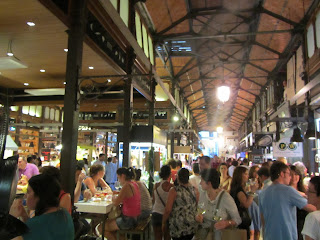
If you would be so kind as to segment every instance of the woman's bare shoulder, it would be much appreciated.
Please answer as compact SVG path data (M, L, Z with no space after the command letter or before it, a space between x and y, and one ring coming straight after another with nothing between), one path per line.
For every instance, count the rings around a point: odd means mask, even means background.
M162 189L167 192L169 192L169 191L174 185L170 183L167 181L162 184Z

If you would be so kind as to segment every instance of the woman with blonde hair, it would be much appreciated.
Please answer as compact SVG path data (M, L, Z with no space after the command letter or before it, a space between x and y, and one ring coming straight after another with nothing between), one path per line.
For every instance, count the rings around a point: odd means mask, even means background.
M106 189L107 189L107 191L111 193L112 191L109 185L105 182L103 178L105 174L105 168L100 164L95 164L90 167L89 173L90 177L86 178L84 181L85 185L89 188L93 196L94 196L97 191L97 188Z

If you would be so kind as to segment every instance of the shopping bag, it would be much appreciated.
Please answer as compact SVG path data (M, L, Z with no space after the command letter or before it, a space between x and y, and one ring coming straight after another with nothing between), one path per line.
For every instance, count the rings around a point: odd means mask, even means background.
M247 231L245 229L231 228L229 229L225 229L221 230L221 240L247 240Z

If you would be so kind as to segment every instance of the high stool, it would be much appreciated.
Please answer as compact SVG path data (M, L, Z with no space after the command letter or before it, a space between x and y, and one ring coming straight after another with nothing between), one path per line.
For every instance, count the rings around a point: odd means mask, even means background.
M144 220L140 221L136 227L132 229L124 230L118 230L117 233L117 240L121 239L120 238L120 234L124 234L126 240L131 239L133 235L139 235L140 239L141 240L147 240L149 239L150 229L151 216ZM128 237L129 235L129 239Z

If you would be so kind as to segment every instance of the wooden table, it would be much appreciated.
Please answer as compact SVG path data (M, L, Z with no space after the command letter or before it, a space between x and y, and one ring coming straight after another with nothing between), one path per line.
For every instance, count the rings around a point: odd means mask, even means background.
M76 210L79 212L88 213L92 213L99 214L103 215L102 228L102 240L104 240L104 234L105 226L105 222L108 216L108 214L111 210L114 205L113 205L111 201L103 201L99 202L89 201L87 202L81 201L78 202L73 204L78 208Z

